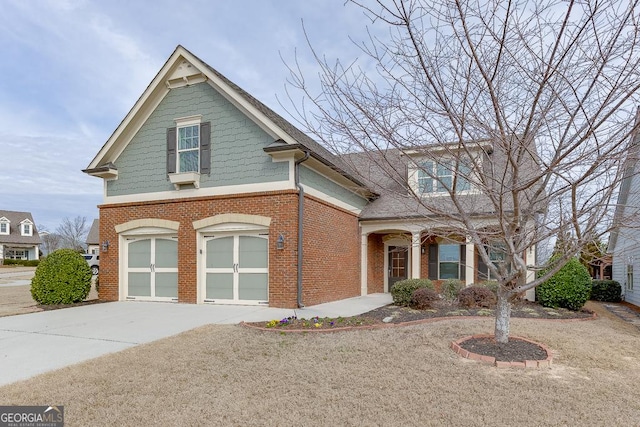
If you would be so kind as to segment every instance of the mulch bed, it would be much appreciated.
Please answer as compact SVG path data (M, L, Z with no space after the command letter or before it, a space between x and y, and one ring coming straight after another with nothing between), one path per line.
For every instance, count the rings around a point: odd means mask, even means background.
M43 304L38 304L35 306L43 311L47 311L68 308L75 307L79 306L90 305L107 302L108 301L104 301L97 299L91 299L93 300L88 300L76 303L66 304L53 304L49 305Z
M495 316L495 310L490 308L463 308L452 302L441 301L432 308L427 310L420 310L392 305L384 306L357 316L332 318L299 318L295 315L284 319L275 319L269 322L254 322L246 325L281 331L303 331L366 327L374 327L378 325L401 324L425 319L465 317L470 316L480 316L491 318ZM512 339L506 344L499 344L490 336L480 338L470 338L459 344L463 349L480 355L494 357L496 361L505 362L520 362L538 360L545 360L548 356L546 350L537 344L516 338ZM555 309L543 307L535 302L525 301L519 301L512 306L511 318L549 319L560 320L594 318L594 312L585 309L576 312L561 308Z
M471 338L460 343L460 347L470 352L482 355L494 357L496 361L515 362L520 362L526 360L545 360L548 356L546 351L537 344L515 338L511 338L507 344L499 344L492 338Z

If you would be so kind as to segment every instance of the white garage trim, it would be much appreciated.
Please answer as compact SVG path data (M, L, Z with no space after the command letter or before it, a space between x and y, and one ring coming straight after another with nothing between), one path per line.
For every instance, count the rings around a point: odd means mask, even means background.
M194 227L199 226L197 237L197 268L198 274L197 303L264 305L268 304L268 298L269 268L268 264L269 250L269 230L270 218L251 215L235 214L224 214L194 222ZM264 239L266 246L264 257L266 257L266 263L259 267L247 267L242 264L240 250L240 241L243 237ZM231 238L232 242L224 265L207 268L207 241L225 238ZM242 299L242 281L251 277L262 280L266 277L266 293L262 299ZM231 280L232 294L216 298L207 297L207 274L210 278L215 275L228 281ZM231 239L226 241L231 244Z
M121 224L115 226L115 231L119 234L132 230L146 227L170 230L173 231L178 231L180 223L176 221L165 220L163 219L150 218L146 219L140 219L131 221Z
M216 225L228 223L235 223L250 224L268 228L270 225L271 218L262 216L236 213L226 213L217 215L192 222L195 230L199 230Z

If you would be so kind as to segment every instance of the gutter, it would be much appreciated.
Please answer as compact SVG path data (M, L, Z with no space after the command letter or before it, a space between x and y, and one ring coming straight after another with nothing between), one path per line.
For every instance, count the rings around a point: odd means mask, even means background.
M295 185L298 190L299 197L298 204L298 223L297 246L297 305L299 309L304 307L302 300L302 277L303 269L302 271L303 257L303 224L304 202L304 190L300 183L299 172L299 165L309 158L309 151L305 150L304 153L304 157L295 161L294 173Z

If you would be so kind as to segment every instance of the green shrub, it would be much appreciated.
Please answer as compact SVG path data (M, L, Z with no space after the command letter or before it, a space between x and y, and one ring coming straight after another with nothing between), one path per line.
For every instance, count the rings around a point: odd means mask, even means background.
M580 310L589 298L591 289L591 278L586 267L582 265L577 258L573 258L548 280L536 288L536 298L543 306L555 308L561 307L576 311Z
M91 270L82 255L72 249L60 249L48 255L46 259L39 265L31 282L31 294L35 301L42 304L66 304L83 301L89 293L91 286Z
M593 280L592 282L590 298L592 300L607 302L617 302L621 301L621 295L622 289L620 283L616 281L612 280Z
M478 282L478 286L486 287L490 290L497 296L497 292L498 290L499 284L497 281L487 280L488 281L483 281L479 283Z
M20 260L8 259L4 259L3 263L5 264L3 265L12 265L31 266L38 266L40 261L38 260Z
M411 306L411 299L414 291L420 288L427 288L435 290L433 283L427 279L407 279L396 282L391 288L391 292L394 304L402 306Z
M439 296L435 290L428 288L424 287L415 290L412 295L411 306L419 310L424 310L430 308L433 302L439 300Z
M470 308L473 307L480 307L489 308L496 304L496 296L488 287L473 285L460 290L458 294L458 301L461 306Z
M465 284L461 280L455 279L448 279L443 281L441 287L441 293L444 299L452 301L456 299L461 289L465 288Z

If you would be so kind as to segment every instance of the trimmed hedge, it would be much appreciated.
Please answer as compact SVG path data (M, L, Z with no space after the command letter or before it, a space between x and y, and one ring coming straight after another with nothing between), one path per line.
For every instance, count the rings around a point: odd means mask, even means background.
M412 295L411 306L419 310L424 310L432 307L432 302L439 300L439 295L435 290L428 288L420 288L415 290Z
M458 294L461 290L465 288L465 284L461 280L455 279L445 279L441 286L441 293L443 298L447 300L451 301L455 300L458 296Z
M590 299L593 300L607 302L617 302L621 301L622 288L619 282L612 280L593 280L591 286L591 290Z
M40 260L20 260L8 259L4 259L3 262L4 265L11 265L32 266L38 266L40 262Z
M575 311L580 310L589 298L591 291L591 278L586 267L579 262L578 258L573 258L554 275L548 280L536 288L536 298L543 306L555 308L560 307Z
M433 283L428 279L406 279L397 282L393 285L390 292L391 292L394 304L402 306L410 306L411 304L413 292L421 288L427 288L435 290Z
M476 307L481 307L488 308L494 306L496 302L496 296L488 287L473 285L461 290L458 294L458 301L461 306L469 308Z
M68 304L83 301L89 293L91 286L91 270L83 256L76 251L69 249L61 249L53 252L38 266L31 283L31 293L34 300L42 304Z

